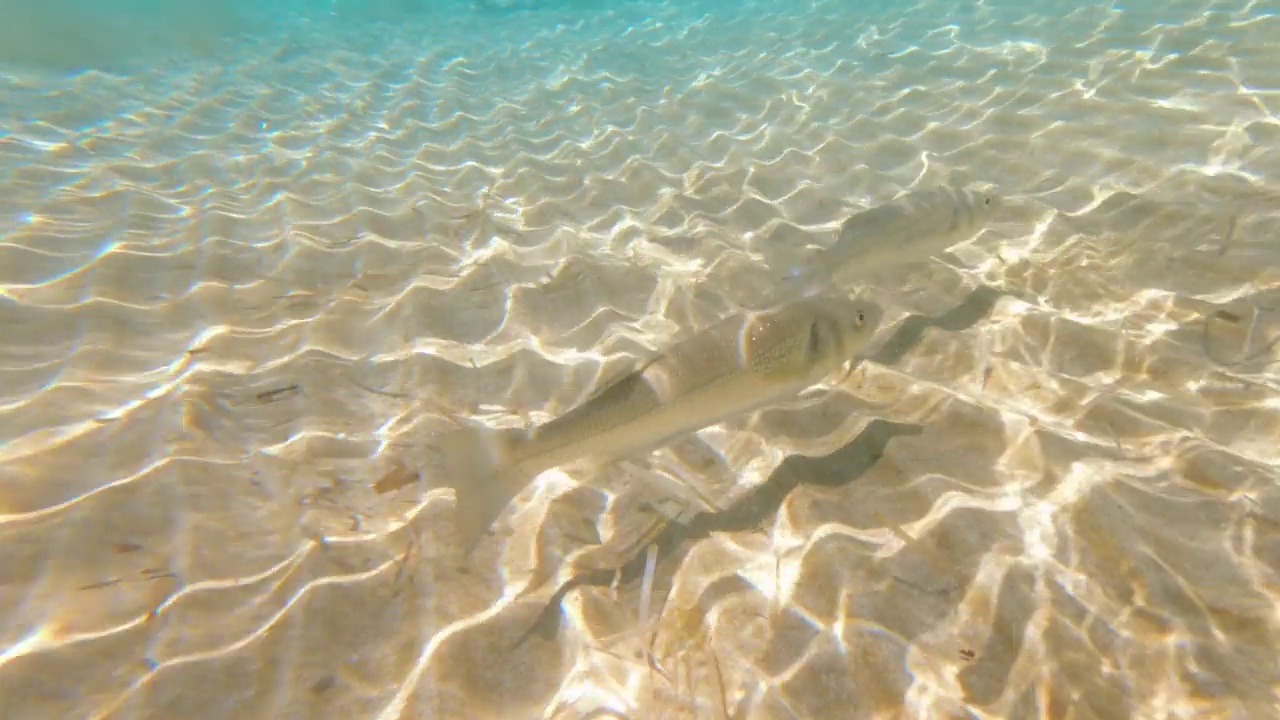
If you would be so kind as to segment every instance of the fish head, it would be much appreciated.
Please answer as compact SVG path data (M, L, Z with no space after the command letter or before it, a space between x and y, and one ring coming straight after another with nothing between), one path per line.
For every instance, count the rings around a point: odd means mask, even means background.
M743 339L744 358L752 371L770 381L783 382L815 382L853 358L873 336L882 319L883 309L872 301L835 295L820 295L793 302L771 311L758 314L749 324Z
M969 222L966 229L973 230L985 225L994 213L1003 206L1003 198L992 189L975 190L971 189L960 190L960 203L967 211L966 216Z
M809 361L815 365L837 367L850 360L862 350L878 330L884 314L883 308L875 302L861 298L839 297L829 299L818 308L810 325L809 346L813 349Z

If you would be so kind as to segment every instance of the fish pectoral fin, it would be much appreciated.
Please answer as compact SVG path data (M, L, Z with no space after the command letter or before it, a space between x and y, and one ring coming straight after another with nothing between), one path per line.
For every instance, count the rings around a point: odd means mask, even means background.
M834 384L838 386L844 384L852 376L854 371L859 365L858 358L847 360L841 367L841 372L838 379Z

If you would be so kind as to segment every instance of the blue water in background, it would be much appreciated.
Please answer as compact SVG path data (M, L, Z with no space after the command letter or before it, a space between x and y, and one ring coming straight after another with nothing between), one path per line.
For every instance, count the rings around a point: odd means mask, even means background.
M303 22L325 31L341 32L361 29L379 23L431 25L433 17L467 15L492 18L521 13L531 17L604 9L621 5L603 0L277 0L273 2L233 0L211 3L170 2L166 0L55 0L35 4L24 0L1 0L0 11L5 26L0 29L0 64L65 71L96 70L132 71L154 62L202 55L221 42L236 38L263 37L296 29Z

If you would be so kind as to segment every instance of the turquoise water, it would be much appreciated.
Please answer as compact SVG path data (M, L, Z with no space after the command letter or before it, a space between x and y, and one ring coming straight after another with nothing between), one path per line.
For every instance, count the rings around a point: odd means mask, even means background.
M0 717L9 718L1278 718L1280 536L1280 13L1259 0L1147 2L609 2L588 0L199 3L0 2ZM449 462L437 441L461 424L518 429L556 418L618 374L721 319L772 302L783 280L837 242L854 266L831 291L861 295L885 307L884 326L857 365L769 408L725 419L651 453L611 464L571 463L544 472L514 499L465 563L455 558ZM861 215L943 183L1000 197L999 211L965 226L972 211Z
M57 0L36 4L7 0L0 7L6 19L0 62L59 71L134 69L150 64L205 57L234 39L278 37L304 26L341 37L345 30L366 29L383 23L420 32L425 41L433 36L429 29L443 18L500 18L518 13L534 24L552 23L574 12L603 10L619 5L598 0L560 0L554 3L531 0L292 0L264 3L241 0L212 3L173 3L156 0L130 0L105 3L94 0Z

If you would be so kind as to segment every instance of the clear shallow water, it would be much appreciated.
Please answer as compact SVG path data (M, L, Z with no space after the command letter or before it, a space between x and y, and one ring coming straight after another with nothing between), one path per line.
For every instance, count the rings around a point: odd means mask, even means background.
M29 55L8 66L0 92L0 548L0 693L8 717L586 717L602 708L627 717L1274 717L1276 668L1276 260L1280 25L1261 3L1080 6L921 3L907 5L629 4L514 13L338 7L336 17L302 5L278 16L188 16L153 6L157 39L173 24L210 42L144 45L128 23L90 57ZM991 184L1017 201L949 259L877 274L856 284L890 308L882 348L851 377L621 467L552 470L522 496L464 573L448 555L450 499L411 483L380 494L372 485L395 467L419 468L431 434L459 415L515 426L568 408L600 373L762 295L808 245L828 245L849 213L946 178ZM651 490L637 481L643 463L694 484L720 508L658 534L651 594L642 594ZM559 585L587 566L624 569L615 589L587 584L566 594L558 628L535 622ZM582 559L600 532L613 552ZM941 318L926 330L910 314Z

